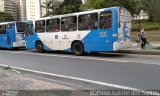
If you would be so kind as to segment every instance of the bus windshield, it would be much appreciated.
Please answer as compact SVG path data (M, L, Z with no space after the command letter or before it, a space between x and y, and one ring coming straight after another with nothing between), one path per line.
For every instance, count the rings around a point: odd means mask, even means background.
M17 32L18 33L24 33L26 29L26 25L27 26L25 22L16 22Z

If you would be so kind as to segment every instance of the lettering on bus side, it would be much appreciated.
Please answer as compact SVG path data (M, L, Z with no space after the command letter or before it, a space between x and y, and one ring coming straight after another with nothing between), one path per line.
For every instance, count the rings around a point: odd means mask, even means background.
M108 33L106 32L101 32L99 33L100 37L107 37L108 35Z
M58 35L55 35L55 39L58 39Z
M61 39L70 39L66 37L68 36L67 35L63 35L65 36Z

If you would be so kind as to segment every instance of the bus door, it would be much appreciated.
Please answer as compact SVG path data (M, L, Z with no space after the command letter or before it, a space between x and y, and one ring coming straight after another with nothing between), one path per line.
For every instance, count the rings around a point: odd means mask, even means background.
M101 12L100 15L100 34L99 32L100 38L103 38L101 40L106 43L108 44L105 44L106 49L105 47L104 49L108 51L112 51L113 47L112 48L113 44L113 40L112 33L113 35L112 29L113 31L112 26L112 12L110 11L103 11L105 12Z

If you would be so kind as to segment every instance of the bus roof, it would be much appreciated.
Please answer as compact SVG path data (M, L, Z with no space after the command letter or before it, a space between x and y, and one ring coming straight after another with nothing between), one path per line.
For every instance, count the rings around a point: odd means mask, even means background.
M11 23L21 22L25 22L23 21L13 21L9 22L1 22L0 25L5 25Z
M1 22L0 25L8 24L10 22Z

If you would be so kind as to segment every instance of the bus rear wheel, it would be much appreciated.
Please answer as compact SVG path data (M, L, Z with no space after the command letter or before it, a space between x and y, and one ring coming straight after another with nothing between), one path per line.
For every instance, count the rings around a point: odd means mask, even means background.
M43 46L42 42L37 42L36 44L36 48L37 52L42 53L44 52Z
M80 42L75 42L74 44L73 42L72 48L73 54L77 56L80 56L84 54L84 47L82 43Z

